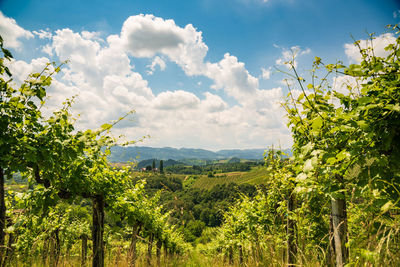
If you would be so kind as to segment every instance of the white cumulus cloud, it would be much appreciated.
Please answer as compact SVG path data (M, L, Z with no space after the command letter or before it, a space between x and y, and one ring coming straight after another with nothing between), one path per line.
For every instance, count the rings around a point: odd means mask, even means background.
M209 92L205 92L204 95L206 96L205 100L202 101L202 105L204 106L205 110L211 113L222 111L228 107L227 103L220 97L217 95L213 94Z
M19 26L15 20L7 17L0 11L0 34L3 38L4 42L4 46L7 48L12 48L19 49L21 46L20 38L24 38L28 39L33 37L33 34L29 31L26 30Z
M154 100L154 107L157 109L168 109L175 110L184 108L188 108L191 109L196 108L200 101L198 97L192 93L186 91L180 90L176 90L178 91L168 91L160 93Z
M173 20L168 20L150 15L142 15L130 16L123 24L120 36L110 36L109 41L112 46L118 47L127 51L132 55L136 57L152 57L159 53L168 56L169 59L181 66L188 75L197 75L202 73L203 64L203 60L209 48L202 42L202 33L197 31L191 24L186 25L184 28L177 26Z
M208 48L202 39L202 33L190 24L183 27L176 25L174 21L156 17L152 15L136 15L128 18L122 26L120 33L103 38L96 32L76 32L70 29L56 29L51 35L44 31L36 31L36 35L46 43L42 50L60 60L70 60L55 77L49 92L48 108L53 110L68 97L78 95L72 110L75 115L80 114L77 124L78 128L93 128L119 117L134 108L137 114L115 127L116 134L126 134L130 140L148 134L153 137L147 140L145 145L182 147L225 148L267 147L273 143L281 142L283 147L290 145L290 134L285 125L284 113L279 104L283 94L281 88L265 89L259 87L259 80L248 71L244 63L235 56L227 53L217 62L210 62L205 60ZM155 94L147 81L140 72L135 70L134 62L139 58L149 58L151 62L144 71L154 75L156 69L164 70L168 61L176 63L187 76L201 76L211 79L211 87L201 92L191 92L182 84L183 90L170 90ZM16 61L12 63L16 81L21 81L29 72L41 70L48 60L46 57L34 59L30 62Z
M206 76L214 80L214 84L211 88L218 89L225 89L228 95L235 97L239 101L247 97L250 97L255 91L258 87L258 79L250 74L245 67L245 65L243 62L239 62L237 58L227 53L221 61L217 63L207 63L207 69Z

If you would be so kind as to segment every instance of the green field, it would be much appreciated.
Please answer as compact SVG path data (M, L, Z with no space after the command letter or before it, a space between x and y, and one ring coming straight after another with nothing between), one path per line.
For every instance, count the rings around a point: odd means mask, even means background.
M235 172L216 174L215 177L208 177L205 175L198 176L196 180L193 185L193 187L204 189L210 189L219 184L226 184L231 183L242 184L246 183L251 184L261 184L266 181L268 177L267 170L263 167L257 167L248 172Z

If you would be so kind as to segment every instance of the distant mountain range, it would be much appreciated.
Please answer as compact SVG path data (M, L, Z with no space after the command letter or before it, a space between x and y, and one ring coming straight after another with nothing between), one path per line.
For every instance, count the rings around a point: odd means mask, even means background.
M242 149L222 150L215 152L209 150L201 149L182 148L178 149L169 147L157 148L140 146L124 147L117 146L111 148L111 154L108 159L113 162L141 161L151 159L166 160L170 159L175 160L190 159L213 160L233 158L233 157L243 159L251 159L255 160L262 159L266 149ZM285 152L290 154L290 149L285 150Z

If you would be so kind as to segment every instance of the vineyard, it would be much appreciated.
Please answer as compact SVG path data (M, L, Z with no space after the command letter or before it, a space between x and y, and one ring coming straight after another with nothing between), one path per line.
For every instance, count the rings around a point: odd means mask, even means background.
M111 164L107 161L111 147L132 145L136 142L114 137L111 131L124 117L95 129L77 130L74 126L75 119L70 111L75 99L67 99L60 109L47 116L43 111L49 86L64 64L49 63L41 72L30 74L24 83L15 87L8 65L13 57L0 40L2 54L0 68L0 266L7 266L299 266L400 266L400 260L400 27L391 25L390 29L398 36L396 42L386 47L387 57L375 56L371 34L367 48L355 41L362 58L361 63L345 66L341 63L327 64L317 57L307 77L298 73L294 58L286 63L291 67L287 75L288 96L282 105L286 111L293 142L291 158L273 147L265 157L265 166L257 166L248 171L228 172L208 175L179 175L175 177L159 174L140 174L127 164ZM204 194L218 185L228 192L238 190L239 197L223 204L217 214L212 214L211 203L203 204L211 211L199 234L188 239L187 228L196 234L196 221L189 222L189 216L197 216L178 208L176 203L185 203L184 194L192 190L194 200L199 191ZM10 183L17 174L27 185ZM215 191L209 194L210 202L220 197ZM335 85L341 77L349 78L343 84ZM148 191L152 178L156 191ZM171 200L167 206L165 190ZM183 195L177 195L178 188Z
M205 188L210 189L216 185L221 184L227 184L231 183L240 184L261 184L268 179L268 174L264 168L258 168L247 172L233 172L217 174L216 173L215 177L211 177L203 176L196 180L193 186L199 188Z

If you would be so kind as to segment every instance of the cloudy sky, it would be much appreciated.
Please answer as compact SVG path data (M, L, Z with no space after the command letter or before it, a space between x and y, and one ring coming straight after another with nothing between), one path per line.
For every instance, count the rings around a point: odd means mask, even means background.
M296 65L300 72L306 72L310 67L314 57L318 56L328 63L335 63L338 59L347 64L358 61L358 53L351 44L354 39L365 39L368 33L377 33L376 47L380 50L395 37L385 31L385 25L400 21L400 4L394 0L334 0L330 1L310 0L185 0L153 1L118 0L108 1L0 0L0 33L16 59L10 65L16 84L20 83L31 72L39 72L48 61L70 61L55 78L49 90L48 110L56 109L67 98L78 94L72 111L78 117L77 128L94 128L118 118L133 109L137 112L115 128L114 134L124 134L131 141L150 134L141 145L160 147L168 146L212 149L245 148L266 148L273 144L286 148L291 144L290 132L287 128L284 112L280 105L287 90L282 81L286 77L275 69L287 70L285 64L293 51L297 56Z

